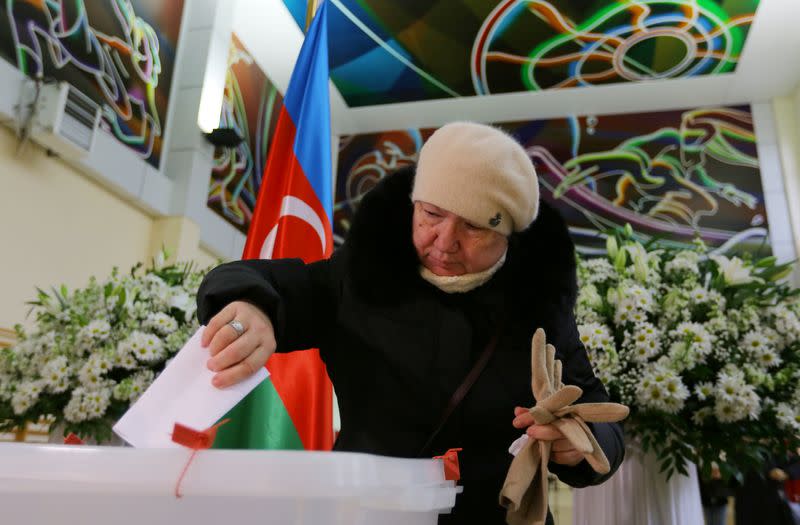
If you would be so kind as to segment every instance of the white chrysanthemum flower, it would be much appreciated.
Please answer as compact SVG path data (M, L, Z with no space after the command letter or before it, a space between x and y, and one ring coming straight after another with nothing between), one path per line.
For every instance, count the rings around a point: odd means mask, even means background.
M765 348L757 357L758 362L762 367L767 368L771 368L779 366L782 362L782 360L778 353L773 349L769 347L765 347Z
M707 331L718 338L723 338L734 337L730 332L730 328L731 326L726 317L720 315L709 318L704 325Z
M778 305L768 309L768 313L774 317L774 325L776 330L788 341L797 341L800 337L800 321L796 313L791 310L784 305Z
M130 402L135 402L147 389L153 381L155 377L154 371L149 370L142 370L134 375L131 379L129 398Z
M132 370L138 366L138 362L134 356L131 350L125 350L125 346L121 343L118 347L118 351L114 354L114 366L118 368L122 368L128 370ZM120 350L121 347L123 350Z
M766 343L773 348L779 351L786 347L786 342L783 336L778 332L774 329L768 326L764 326L761 328L761 332Z
M44 385L41 381L29 381L20 382L17 386L11 400L12 409L16 415L22 415L37 402Z
M715 396L727 402L734 402L739 392L746 384L746 380L743 372L738 370L732 370L726 371L724 370L719 373L716 384L715 392Z
M142 282L146 289L150 291L155 294L161 295L163 296L169 290L169 286L162 278L157 275L153 273L149 273L142 277Z
M701 382L696 385L694 391L696 395L699 400L703 401L713 396L714 390L714 385L709 382Z
M111 369L112 363L107 357L97 354L93 354L83 365L78 372L78 377L81 383L88 389L97 388L101 384L103 376Z
M166 357L164 350L163 341L156 335L139 331L134 331L127 340L127 343L131 349L132 354L140 361L146 363L151 363L159 361Z
M92 339L100 341L108 338L111 331L111 327L108 321L104 319L97 319L92 321L84 328L83 333Z
M64 410L64 416L67 421L78 423L88 419L88 412L85 407L83 401L84 394L86 390L84 387L78 387L73 390L72 395Z
M51 330L43 334L39 337L38 342L40 347L48 351L53 349L56 345L56 335L54 331Z
M156 313L149 313L144 323L144 327L155 330L158 333L162 335L167 335L178 329L178 322L171 316L161 312Z
M41 371L41 375L44 386L51 392L56 393L64 392L68 388L69 384L68 378L69 372L69 363L66 356L58 356L47 362Z
M698 356L697 362L702 362L704 357L710 354L712 349L713 338L705 326L699 323L689 322L682 322L669 334L673 337L688 343L689 346L687 350Z
M647 309L652 306L652 300L642 296L635 297L631 296L627 296L617 302L614 321L616 325L621 325L628 322L637 323L645 322L647 319L646 315ZM646 309L641 305L648 305Z
M595 322L578 326L579 336L581 341L587 349L591 349L598 350L613 347L613 339L607 326L601 323Z
M741 341L740 345L745 352L750 355L758 355L767 344L765 336L759 331L752 330L745 334Z
M586 352L596 376L605 384L610 384L617 376L619 369L619 361L616 352L603 350L598 351L592 351Z
M692 416L692 422L696 425L701 426L705 423L707 419L713 415L713 409L710 407L703 407L695 412Z
M84 397L85 407L90 419L95 419L103 416L110 403L112 392L111 388L107 387L87 392Z
M747 418L756 419L760 412L760 399L753 385L747 383L744 372L728 364L719 374L714 392L716 400L714 410L716 416L719 421L724 423L737 421Z
M716 416L717 420L723 423L735 422L745 418L744 414L735 403L721 399L718 399L714 406L714 415Z
M625 293L629 297L633 299L636 308L649 312L651 311L654 304L653 295L652 291L638 284L633 284L628 287Z
M696 287L689 292L689 297L692 302L696 304L700 304L704 303L709 300L709 295L708 290L702 287Z
M699 268L697 264L699 260L699 256L696 252L688 251L681 251L671 261L667 262L664 268L665 273L668 274L683 272L696 274L699 272Z
M757 419L760 412L760 400L752 386L748 385L749 388L739 393L736 400L732 402L721 399L717 399L714 406L714 413L718 420L723 423L728 423L738 421L749 418L753 420Z
M102 417L110 404L113 388L105 385L98 388L93 388L77 387L73 392L71 397L64 410L64 415L66 420L76 423L92 419L96 419Z
M635 361L641 362L645 362L659 353L661 349L660 336L660 332L653 324L646 322L642 322L636 324L632 333L626 335L625 345L630 348L631 355Z
M792 431L796 433L800 432L800 413L787 403L778 403L775 410L776 412L776 418L780 426L787 430Z
M670 413L677 413L683 408L685 400L689 395L688 390L676 373L662 366L658 365L646 370L640 383L636 390L637 401L645 407Z
M575 315L576 321L580 324L585 324L597 322L603 322L603 316L596 310L581 303L577 303L575 310Z
M576 303L584 305L590 308L595 309L602 307L603 301L597 290L596 286L589 284L582 287L579 292Z
M604 258L594 258L582 262L582 264L584 271L581 273L584 278L581 285L592 284L608 281L616 278L616 271L608 260Z
M782 361L777 351L770 343L762 330L752 330L745 334L740 343L740 346L745 353L757 363L764 368L770 368L780 365Z

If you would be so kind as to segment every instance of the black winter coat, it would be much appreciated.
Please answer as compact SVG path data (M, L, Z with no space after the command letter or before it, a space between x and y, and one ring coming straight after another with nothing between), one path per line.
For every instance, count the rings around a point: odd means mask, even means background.
M421 279L411 237L413 207L410 197L414 170L408 169L384 178L362 201L345 244L330 259L306 265L298 260L250 260L223 264L209 273L198 291L198 314L202 324L233 300L246 300L262 308L273 321L279 352L318 347L338 396L342 427L334 449L404 457L431 456L443 453L447 448L464 447L460 456L463 491L452 514L439 523L504 524L504 511L498 504L498 495L511 460L507 447L523 433L512 426L514 407L534 405L530 384L530 342L535 329L542 327L563 363L564 383L580 386L585 391L579 402L608 402L608 394L593 372L577 333L573 310L577 289L574 247L563 219L552 207L541 201L539 215L528 230L510 235L506 263L489 282L465 294L446 294ZM495 352L478 380L451 417L429 450L420 450L441 419L444 407L494 333L500 335ZM624 455L621 427L615 424L596 424L592 427L615 472ZM607 478L595 474L585 461L572 468L550 463L550 467L565 483L577 487L600 483Z

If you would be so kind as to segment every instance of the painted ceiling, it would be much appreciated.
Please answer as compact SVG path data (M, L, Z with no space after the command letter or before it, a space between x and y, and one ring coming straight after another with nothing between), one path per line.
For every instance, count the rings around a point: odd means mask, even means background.
M760 0L330 0L329 25L331 78L348 105L354 107L465 96L562 89L618 83L734 73ZM306 0L283 0L300 27L304 25Z

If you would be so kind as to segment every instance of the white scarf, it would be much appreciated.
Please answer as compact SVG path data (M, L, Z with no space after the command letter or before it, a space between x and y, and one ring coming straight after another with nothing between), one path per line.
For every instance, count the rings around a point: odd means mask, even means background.
M480 272L455 276L441 276L434 273L423 265L420 265L420 274L423 279L446 293L464 293L472 290L486 283L502 266L506 259L507 249L497 262L491 267Z

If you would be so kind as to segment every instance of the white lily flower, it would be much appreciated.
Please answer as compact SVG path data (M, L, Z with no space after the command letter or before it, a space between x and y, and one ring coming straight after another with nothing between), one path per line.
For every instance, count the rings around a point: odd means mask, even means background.
M727 284L732 285L746 284L752 282L763 282L763 280L752 275L749 268L745 266L744 261L736 257L729 258L719 255L711 255L710 258L716 262L722 273Z

